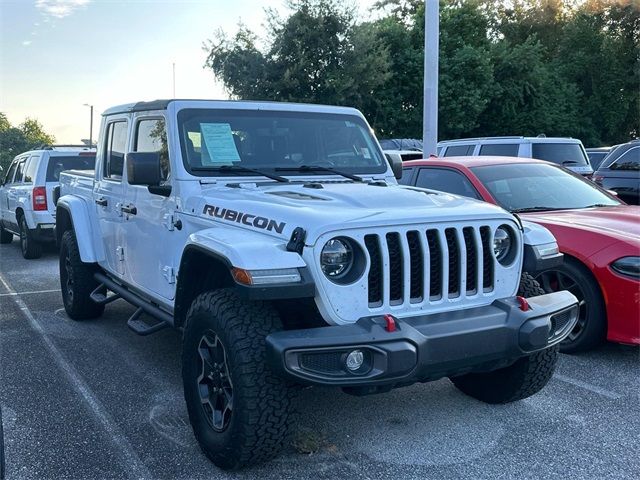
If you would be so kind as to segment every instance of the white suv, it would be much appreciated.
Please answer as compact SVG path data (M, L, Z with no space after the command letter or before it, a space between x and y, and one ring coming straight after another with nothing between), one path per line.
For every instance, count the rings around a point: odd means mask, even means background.
M80 170L93 169L95 164L95 149L83 146L44 146L40 149L26 152L15 157L0 185L0 243L4 244L12 242L14 234L19 236L23 257L29 259L41 257L42 243L55 241L54 231L55 221L54 188L59 185L59 176L62 171L71 169Z
M547 137L499 136L497 137L484 137L442 141L438 143L437 149L439 157L470 156L506 156L532 158L549 161L563 166L581 175L589 177L594 173L581 140L565 137Z

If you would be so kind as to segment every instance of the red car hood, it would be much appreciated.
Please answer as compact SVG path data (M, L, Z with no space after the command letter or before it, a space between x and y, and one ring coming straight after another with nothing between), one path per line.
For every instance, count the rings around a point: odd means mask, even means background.
M621 205L614 207L599 207L576 210L565 210L545 212L539 212L522 214L522 217L535 222L544 223L587 230L622 239L640 241L640 206Z

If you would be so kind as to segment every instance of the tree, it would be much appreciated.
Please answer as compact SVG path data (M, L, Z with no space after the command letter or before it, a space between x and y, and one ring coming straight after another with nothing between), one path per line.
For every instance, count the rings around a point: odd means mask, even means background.
M479 135L536 135L573 136L592 146L624 142L640 134L640 11L632 0L514 0L506 3L487 0L440 0L439 138L443 139ZM363 111L380 137L421 137L423 100L424 0L381 0L376 4L381 18L358 24L351 9L334 0L289 0L290 16L280 20L272 10L268 23L269 39L266 48L259 48L257 35L243 27L230 41L221 32L207 46L207 64L233 96L240 98L353 105Z
M28 118L22 123L16 127L12 126L5 113L0 112L0 166L6 171L10 163L16 155L37 147L43 144L51 144L55 142L55 138L44 131L44 127L36 119Z
M267 48L263 51L257 47L258 37L243 25L231 40L227 40L223 32L218 32L213 40L206 44L205 49L208 53L206 64L223 83L230 94L236 98L354 105L364 110L367 114L375 116L377 107L376 92L388 79L388 52L370 28L355 25L352 9L334 0L301 0L287 3L293 14L284 19L279 19L273 11L269 12Z

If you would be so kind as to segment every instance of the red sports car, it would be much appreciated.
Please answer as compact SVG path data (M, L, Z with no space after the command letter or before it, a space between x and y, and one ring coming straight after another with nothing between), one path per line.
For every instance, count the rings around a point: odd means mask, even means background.
M569 353L588 350L604 339L627 344L640 344L640 207L627 205L589 181L557 165L533 159L485 156L436 158L405 162L401 183L470 197L499 205L523 218L543 225L554 234L565 260L562 266L536 274L536 278L546 291L569 290L579 299L581 308L579 320L574 330L561 346L562 351Z

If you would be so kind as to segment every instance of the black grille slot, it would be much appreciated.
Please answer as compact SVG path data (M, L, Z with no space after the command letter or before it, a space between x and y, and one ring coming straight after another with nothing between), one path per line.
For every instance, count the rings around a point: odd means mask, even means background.
M386 238L389 256L389 261L390 303L401 303L403 299L403 260L401 248L400 237L398 233L387 233Z
M463 230L463 235L465 244L466 256L466 289L467 293L474 294L477 290L477 272L476 268L477 262L477 248L472 227L465 227Z
M441 275L442 263L442 253L440 247L437 230L428 230L426 233L427 240L429 248L430 262L430 277L429 294L430 298L439 298L442 294Z
M448 252L448 259L449 283L448 290L449 296L458 296L460 291L460 249L456 237L456 232L454 228L445 229L445 237L447 242Z
M480 228L483 253L483 290L493 290L494 263L493 262L493 247L490 243L490 227L484 226Z
M423 271L424 265L420 243L419 233L416 231L409 231L407 234L407 241L409 249L410 261L410 296L411 300L421 301L423 293Z
M340 374L342 370L341 352L329 352L325 353L306 353L300 355L300 365L303 369L319 373L330 374Z
M371 262L368 278L368 302L370 306L378 306L382 304L382 261L378 237L375 235L366 235L364 240Z

